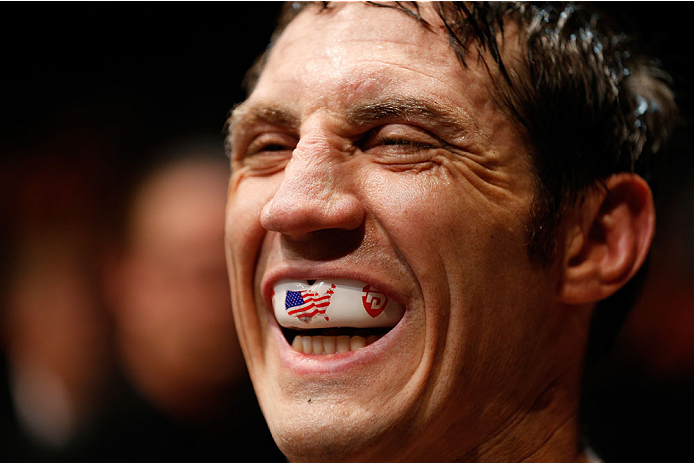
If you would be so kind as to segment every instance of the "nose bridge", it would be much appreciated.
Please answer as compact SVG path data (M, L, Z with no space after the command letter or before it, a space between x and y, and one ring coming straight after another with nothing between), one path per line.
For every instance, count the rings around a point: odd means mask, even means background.
M323 130L318 129L302 135L285 170L285 176L280 188L296 188L298 193L304 194L307 200L317 201L328 200L328 196L335 191L335 172L340 159L336 147L332 146Z
M261 214L261 223L266 229L297 237L304 234L323 229L353 229L361 225L363 214L359 202L350 187L347 159L335 137L331 138L329 131L319 124L306 125L284 173L284 177L273 197L265 206Z

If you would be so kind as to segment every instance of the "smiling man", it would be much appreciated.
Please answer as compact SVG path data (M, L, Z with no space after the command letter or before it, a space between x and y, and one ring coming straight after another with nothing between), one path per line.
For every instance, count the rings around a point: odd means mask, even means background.
M259 400L276 442L291 461L582 461L588 457L581 443L578 408L590 326L597 302L616 293L637 273L647 255L654 229L654 210L649 186L634 170L634 164L662 146L673 107L670 91L654 77L652 70L622 49L616 35L601 35L601 22L575 7L545 8L522 4L386 6L341 2L330 6L289 4L272 46L258 65L249 98L232 112L229 139L233 171L229 189L226 240L234 314L241 343Z

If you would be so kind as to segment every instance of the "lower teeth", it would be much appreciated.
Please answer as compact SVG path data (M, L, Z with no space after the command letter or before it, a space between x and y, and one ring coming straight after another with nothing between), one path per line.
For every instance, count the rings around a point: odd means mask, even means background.
M292 348L297 351L306 354L323 355L350 352L365 347L379 339L380 336L373 335L368 337L343 335L337 336L306 336L296 335L292 342Z

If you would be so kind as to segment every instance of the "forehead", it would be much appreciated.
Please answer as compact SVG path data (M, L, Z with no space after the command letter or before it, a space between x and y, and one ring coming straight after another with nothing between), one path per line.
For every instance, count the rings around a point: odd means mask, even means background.
M428 7L422 7L422 16L433 25L429 30L414 18L393 9L348 2L337 4L324 12L310 6L290 24L274 46L251 99L257 100L270 99L277 101L278 93L287 104L300 102L310 107L311 103L322 107L347 106L357 100L389 97L388 93L403 95L426 92L434 99L447 100L453 89L473 98L481 95L488 85L486 73L479 72L475 64L464 70L454 54L440 25L440 21Z

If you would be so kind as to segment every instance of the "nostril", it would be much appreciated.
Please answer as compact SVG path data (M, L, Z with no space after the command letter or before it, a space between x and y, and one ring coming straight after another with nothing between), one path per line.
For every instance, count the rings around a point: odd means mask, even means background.
M320 230L303 235L299 238L294 237L287 235L282 235L282 248L287 254L287 258L298 257L304 259L316 261L337 259L349 254L359 248L364 238L365 232L365 228L363 224L355 230L333 229Z

